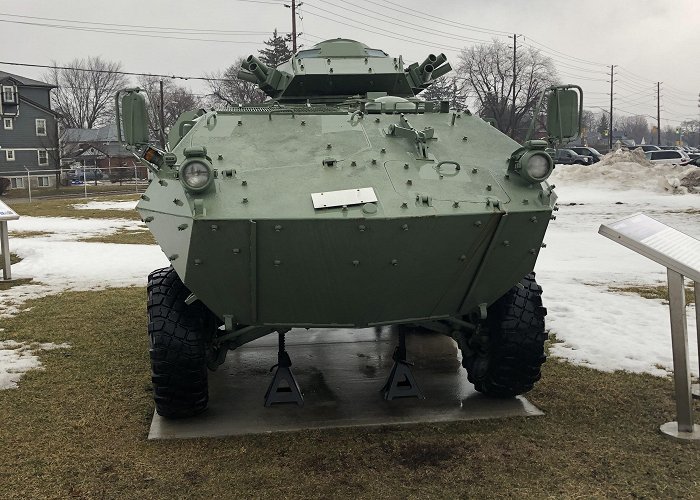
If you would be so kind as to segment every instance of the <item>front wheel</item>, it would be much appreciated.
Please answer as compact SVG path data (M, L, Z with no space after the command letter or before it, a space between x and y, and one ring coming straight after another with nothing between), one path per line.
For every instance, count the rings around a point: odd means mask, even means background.
M487 318L478 333L474 334L462 345L463 365L467 371L469 381L474 384L476 390L489 396L502 397L511 397L528 392L541 377L541 366L546 359L544 352L544 345L547 338L544 320L546 309L542 305L541 294L543 289L536 283L534 273L531 273L488 308Z
M199 301L187 306L184 300L191 294L172 267L155 270L148 277L148 326L154 397L157 413L164 417L175 418L192 416L203 412L207 407L208 402L207 359L206 351L207 335L207 316L209 312Z

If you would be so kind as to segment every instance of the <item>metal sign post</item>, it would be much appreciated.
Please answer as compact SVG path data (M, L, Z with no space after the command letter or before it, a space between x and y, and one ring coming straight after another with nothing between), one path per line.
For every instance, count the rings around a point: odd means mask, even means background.
M696 318L700 320L698 312L700 289L700 241L643 214L636 214L611 224L600 226L599 233L666 267L667 269L670 310L670 317L674 370L674 378L677 415L677 420L662 425L660 429L663 434L672 438L681 440L700 441L700 425L694 424L693 413L693 400L691 392L685 299L684 277L688 277L695 282ZM698 340L700 343L700 321L697 322Z
M8 220L17 220L20 216L4 203L5 202L0 201L0 252L3 256L2 260L3 280L11 280L11 269L9 245L9 239Z

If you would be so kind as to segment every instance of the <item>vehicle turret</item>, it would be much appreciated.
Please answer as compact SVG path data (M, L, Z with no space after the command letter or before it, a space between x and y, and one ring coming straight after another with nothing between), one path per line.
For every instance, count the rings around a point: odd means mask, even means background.
M390 96L412 97L452 69L444 54L429 54L421 64L414 63L405 68L402 57L392 57L382 50L374 49L354 40L338 38L321 42L309 49L300 50L287 62L271 69L252 55L246 58L238 74L238 78L257 84L269 96L282 102L340 102L352 96L363 96L370 92L383 92Z

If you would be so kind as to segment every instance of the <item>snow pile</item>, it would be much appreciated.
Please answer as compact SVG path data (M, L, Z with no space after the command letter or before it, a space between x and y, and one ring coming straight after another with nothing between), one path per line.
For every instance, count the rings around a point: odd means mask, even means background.
M613 191L632 190L640 190L650 192L667 192L675 194L686 194L693 191L683 184L683 179L697 171L698 167L686 167L660 164L644 165L636 162L624 161L602 165L602 161L589 166L579 165L563 165L557 166L549 181L560 187L567 184L583 184L602 188Z
M84 210L122 210L126 211L135 209L137 201L90 201L90 202L72 205L73 209Z
M0 390L11 389L16 388L19 381L22 375L32 369L43 369L36 352L42 350L65 349L71 348L69 344L38 343L25 344L11 340L0 341Z
M14 286L0 294L0 318L17 314L22 304L28 300L67 290L90 290L113 286L145 285L148 273L155 269L170 264L157 245L131 245L76 241L87 237L112 234L120 230L142 230L146 227L139 221L120 219L84 219L37 217L22 217L15 221L9 221L9 228L12 233L21 236L22 232L48 232L49 234L29 238L13 237L10 241L11 250L24 260L12 266L13 278L34 278L31 284Z
M695 167L697 168L691 169L683 175L683 176L680 180L680 185L688 190L689 192L700 193L700 168Z
M602 167L620 163L635 163L642 166L651 167L653 164L648 160L643 151L639 148L632 150L626 150L618 149L605 155L597 165Z

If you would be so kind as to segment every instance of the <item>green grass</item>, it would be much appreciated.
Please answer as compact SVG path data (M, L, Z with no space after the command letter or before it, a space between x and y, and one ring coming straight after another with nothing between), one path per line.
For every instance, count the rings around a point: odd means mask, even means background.
M32 188L32 196L36 198L45 196L82 195L85 191L84 185L76 185L72 186L63 186L47 188ZM107 192L109 193L118 191L126 194L135 193L136 187L133 183L120 186L119 183L107 183L95 185L88 180L87 187L88 196L98 193ZM28 198L28 191L25 189L11 189L1 197L6 200ZM140 181L138 187L141 192L146 189L147 181Z
M56 199L35 201L31 203L18 203L14 204L10 203L10 206L21 216L62 217L85 218L112 218L140 220L139 214L134 210L82 210L73 208L73 205L85 203L89 201L129 201L138 199L137 195L126 195L106 196L97 198L79 199L74 198L68 199Z
M667 285L631 285L627 286L608 286L609 290L614 292L635 293L647 299L660 299L668 302L669 298ZM686 287L685 292L686 304L691 304L695 302L694 296L694 292L692 288Z
M95 236L81 239L78 241L124 244L157 244L151 232L144 228L144 230L134 230L120 229L116 232L112 234Z
M18 279L14 279L7 281L0 280L0 291L4 291L16 286L24 285L29 284L33 282L33 278L20 278Z
M9 234L13 237L24 238L28 238L44 236L49 235L54 233L48 231L10 231Z
M700 498L700 448L664 439L657 426L675 418L671 380L627 373L604 373L550 359L545 365L543 378L528 398L547 413L542 417L368 428L337 429L226 438L148 442L146 438L153 409L150 391L144 288L130 288L93 292L72 292L28 302L31 309L3 322L4 337L23 341L70 342L72 349L42 352L45 370L27 373L17 390L0 391L2 422L0 426L0 490L3 498L275 498L403 498L407 497L472 498L631 498Z

